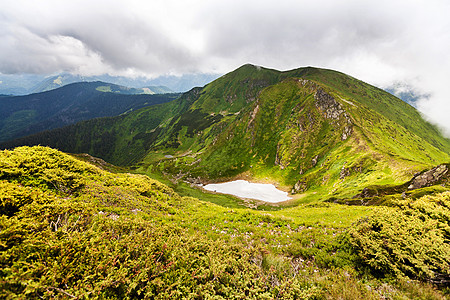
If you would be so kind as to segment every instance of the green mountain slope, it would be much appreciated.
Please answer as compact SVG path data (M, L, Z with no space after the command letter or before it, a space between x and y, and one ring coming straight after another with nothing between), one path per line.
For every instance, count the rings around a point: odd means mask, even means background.
M24 96L17 96L1 97L0 102L1 107L0 114L0 142L42 131L64 126L95 117L114 116L147 106L166 102L172 100L178 96L177 94L157 95L145 95L143 90L133 89L102 82L85 82L71 84L55 90Z
M22 147L9 151L0 151L0 296L4 299L24 298L29 299L133 299L137 298L152 299L234 299L243 297L253 299L383 299L389 297L403 299L444 299L448 294L443 288L450 278L448 241L450 194L446 192L413 200L408 199L392 202L390 207L359 207L325 203L317 203L271 212L259 211L239 208L229 209L192 198L180 196L168 187L143 175L107 172L104 163L95 166L53 149L42 147Z
M173 174L213 179L229 178L248 171L252 178L271 178L282 184L293 187L293 192L302 192L309 190L316 192L320 189L327 191L328 197L349 195L362 186L373 184L399 183L408 179L417 171L449 160L449 143L428 123L416 121L416 128L422 127L431 129L415 134L399 124L354 98L344 98L335 91L313 81L295 78L286 79L262 90L257 99L238 113L225 115L221 121L212 127L192 137L179 130L177 137L181 145L176 150L199 152L202 154L165 161L163 167ZM427 141L434 141L437 146L432 145ZM410 109L417 117L417 111ZM202 148L202 140L206 146ZM410 113L406 109L404 114Z
M293 193L300 194L303 199L347 198L360 192L363 188L374 185L401 184L409 180L415 173L450 160L450 140L443 137L436 128L423 120L414 108L386 92L339 72L308 67L284 72L246 65L201 88L194 89L172 102L154 106L115 118L94 120L25 138L2 146L43 144L71 152L87 152L113 163L123 165L136 165L141 172L158 172L171 175L175 180L181 179L193 182L219 181L244 176L253 180L276 182Z

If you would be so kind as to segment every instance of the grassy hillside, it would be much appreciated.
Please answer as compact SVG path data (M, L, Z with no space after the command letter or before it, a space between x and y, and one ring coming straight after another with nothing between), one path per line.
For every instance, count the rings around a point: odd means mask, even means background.
M420 137L442 151L450 154L450 144L449 139L443 137L437 128L429 123L423 120L420 114L414 107L394 96L376 87L370 85L345 74L336 71L316 68L303 68L283 73L286 77L296 76L320 82L321 85L325 85L336 93L339 99L352 99L362 105L362 107L375 112L385 117L391 121L402 127L411 133Z
M115 164L133 166L140 172L148 174L165 174L173 180L196 182L220 181L244 176L253 180L274 182L306 201L321 199L348 198L361 192L363 188L375 185L401 184L409 180L415 173L450 161L450 140L443 137L436 128L423 120L414 108L388 93L339 72L308 67L284 72L249 65L245 65L205 86L191 90L175 101L142 109L119 117L94 120L2 144L3 148L25 145L48 145L69 152L86 152Z
M132 111L147 106L167 102L176 98L179 94L155 95L144 95L143 90L132 89L101 82L82 82L68 85L58 89L46 92L22 96L9 96L0 98L0 104L2 108L0 112L0 141L4 141L46 130L61 127L81 121L98 117L113 116Z
M444 299L449 293L443 286L450 278L449 264L450 260L449 243L450 194L446 192L414 200L408 199L392 201L389 207L354 207L328 203L316 203L273 212L256 211L242 208L229 209L189 197L182 197L166 186L143 175L115 174L52 149L43 147L22 147L0 153L0 294L2 298L53 299L79 298L84 299L187 299L242 299L382 299L389 298Z
M361 100L317 82L250 66L245 66L205 87L194 104L195 110L186 113L182 118L194 113L201 119L200 112L207 112L209 118L217 117L211 126L194 131L187 126L169 127L173 147L160 147L156 141L152 150L144 161L141 170L157 170L190 180L198 177L208 180L223 180L246 174L255 180L272 180L293 190L317 198L347 197L355 194L365 186L376 184L399 184L410 179L414 173L450 160L449 140L442 137L433 126L420 119L410 123L417 129L409 130L399 124L388 114L384 117L383 112L363 103L378 102L379 107L389 106L387 100L391 101L394 112L413 117L420 117L415 109L386 93L381 96L369 96L369 91L378 89L358 81L359 94L365 95ZM235 91L230 91L230 87L240 86L244 78L258 78L252 71L265 80L267 87L259 91L257 98L245 98L246 89L239 89L240 95L233 97ZM215 112L210 109L226 105L227 99L235 99L233 103L229 104L230 111ZM312 76L310 68L298 70L296 75ZM269 85L276 74L287 78L278 83ZM318 105L318 90L325 100L322 106ZM171 154L173 158L167 159L162 154ZM228 87L224 88L226 82L232 82ZM255 84L249 82L249 90ZM237 113L232 107L240 107ZM334 71L323 71L333 75ZM434 141L435 146L427 141ZM211 91L221 89L216 93Z

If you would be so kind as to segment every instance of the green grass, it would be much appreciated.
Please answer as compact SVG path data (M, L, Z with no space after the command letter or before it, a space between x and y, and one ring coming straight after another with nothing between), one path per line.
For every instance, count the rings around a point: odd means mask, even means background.
M24 148L0 152L0 276L0 298L60 298L69 297L109 299L122 298L172 299L195 298L313 299L446 298L449 291L438 284L440 278L449 279L449 185L429 187L400 194L393 187L406 183L413 174L449 160L450 144L410 106L376 88L338 72L311 68L282 72L246 65L201 89L197 88L171 102L146 108L116 117L91 120L43 135L47 141L56 140L56 145L76 153L85 152L122 166L133 166L131 170L112 166L88 156L81 156L82 161L52 149L42 147ZM185 182L189 178L205 180L231 180L242 176L254 180L277 184L288 191L298 182L307 187L295 195L293 200L283 204L263 204L255 202L257 209L248 209L249 203L232 196L205 192ZM347 113L331 120L314 99L318 88L332 96ZM351 198L366 187L394 191L367 199ZM343 141L342 136L351 120L352 135ZM333 201L353 204L372 203L380 206L346 206Z
M97 91L104 92L112 92L111 86L98 86L96 89Z
M24 148L0 152L0 275L0 294L2 298L55 299L74 298L104 299L137 298L160 299L210 298L229 299L241 297L259 299L339 299L378 299L382 297L444 299L449 291L427 283L437 273L449 276L448 264L450 260L448 249L449 192L443 192L413 200L409 199L392 202L390 207L357 207L319 202L273 211L259 211L246 208L225 207L190 197L182 197L169 187L143 175L124 173L111 173L52 149L42 147ZM199 197L217 197L198 192ZM83 157L96 165L100 162ZM373 260L374 253L381 260ZM390 251L399 255L386 255Z
M312 68L303 68L284 72L246 65L207 85L203 88L196 88L171 102L153 106L116 117L92 120L30 138L30 145L43 143L74 153L85 152L117 165L141 167L155 173L163 173L174 179L200 178L204 181L221 181L234 179L245 173L253 179L277 183L290 190L298 183L305 188L298 191L300 203L336 198L341 199L352 197L368 186L400 184L407 181L417 172L450 161L450 141L442 136L437 129L423 120L414 108L391 95L356 79L335 71ZM338 118L329 116L330 107L319 107L316 97L319 91L332 99L341 110ZM352 134L343 140L343 134L349 130Z
M419 112L411 106L403 101L382 90L342 73L336 71L316 68L302 68L295 70L285 72L284 76L296 76L314 80L322 84L326 85L342 97L355 103L362 105L394 122L413 134L427 141L437 148L445 153L450 153L450 141L439 133L438 129L422 119Z

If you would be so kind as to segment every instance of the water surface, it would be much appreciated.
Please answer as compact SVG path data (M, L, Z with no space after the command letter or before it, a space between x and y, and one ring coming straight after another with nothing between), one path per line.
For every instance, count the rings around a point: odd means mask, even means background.
M209 184L202 187L207 190L220 193L229 194L239 197L260 200L273 203L285 201L291 199L288 195L288 193L280 190L271 184L253 183L243 180L235 180L235 181L213 184Z

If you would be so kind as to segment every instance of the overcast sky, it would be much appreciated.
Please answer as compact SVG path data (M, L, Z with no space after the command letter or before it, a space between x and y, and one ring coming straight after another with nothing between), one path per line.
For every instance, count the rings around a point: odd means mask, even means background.
M205 73L226 73L247 62L280 70L284 70L306 66L315 66L338 70L383 88L399 83L429 97L424 97L417 107L450 135L450 1L446 0L379 0L375 1L357 0L260 1L230 0L217 1L211 0L76 0L71 1L55 0L0 0L0 72L6 74L31 73L48 74L65 71L85 75L103 74L152 77L164 74Z

